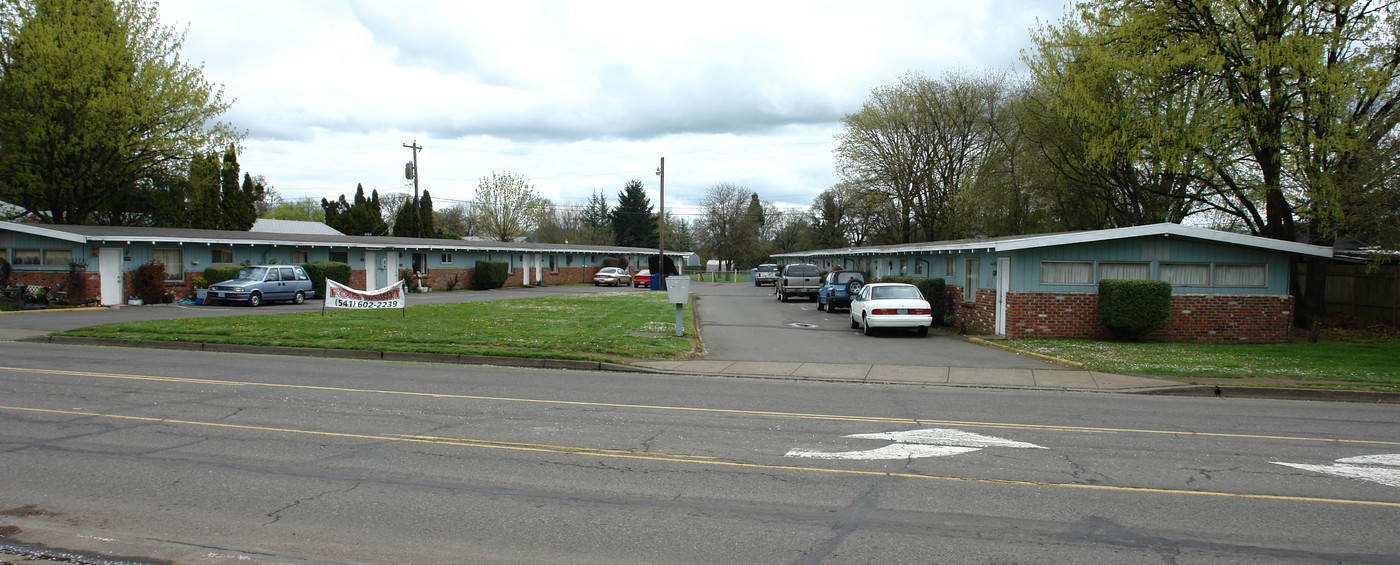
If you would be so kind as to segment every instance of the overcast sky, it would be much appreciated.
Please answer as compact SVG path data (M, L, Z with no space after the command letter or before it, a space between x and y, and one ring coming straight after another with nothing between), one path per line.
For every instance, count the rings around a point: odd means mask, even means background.
M1061 18L1066 3L1060 0L938 0L845 2L527 2L296 0L222 2L167 0L160 5L161 23L188 31L182 56L205 67L205 79L222 86L234 105L224 120L247 132L242 171L263 176L286 198L351 196L358 182L383 194L413 189L402 172L413 153L404 144L419 143L420 187L430 191L438 209L472 197L479 178L498 171L525 175L541 194L559 204L583 204L595 190L604 190L612 204L628 179L642 179L654 206L659 201L657 167L665 156L666 208L680 210L697 205L705 190L720 182L737 183L782 206L804 206L835 181L833 151L842 116L857 111L873 90L913 71L934 78L948 71L1017 70L1032 27Z

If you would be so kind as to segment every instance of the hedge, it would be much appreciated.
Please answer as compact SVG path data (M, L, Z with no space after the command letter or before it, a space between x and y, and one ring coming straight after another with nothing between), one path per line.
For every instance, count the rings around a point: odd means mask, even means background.
M205 268L203 276L210 285L215 284L234 279L237 275L244 267L241 265L212 265Z
M931 307L933 318L935 324L942 324L946 311L946 281L942 278L927 278L903 276L889 276L880 278L880 282L902 283L911 284L917 287Z
M321 298L326 297L326 278L348 286L350 281L351 267L347 263L330 261L307 262L303 267L312 281L315 296Z
M474 271L473 285L475 289L482 290L501 288L504 284L509 274L509 263L500 261L477 261Z
M1120 338L1135 340L1170 323L1171 284L1163 281L1127 280L1100 280L1098 287L1098 319L1111 333Z

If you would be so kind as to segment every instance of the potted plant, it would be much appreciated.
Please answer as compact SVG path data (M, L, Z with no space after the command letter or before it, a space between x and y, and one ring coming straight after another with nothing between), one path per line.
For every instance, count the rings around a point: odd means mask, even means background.
M197 305L203 305L207 297L209 282L202 276L196 276L191 279L191 285L195 290L195 300Z

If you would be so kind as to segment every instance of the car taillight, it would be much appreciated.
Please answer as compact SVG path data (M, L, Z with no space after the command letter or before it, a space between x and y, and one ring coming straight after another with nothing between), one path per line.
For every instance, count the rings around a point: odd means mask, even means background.
M931 315L931 309L900 309L880 308L871 311L871 315Z

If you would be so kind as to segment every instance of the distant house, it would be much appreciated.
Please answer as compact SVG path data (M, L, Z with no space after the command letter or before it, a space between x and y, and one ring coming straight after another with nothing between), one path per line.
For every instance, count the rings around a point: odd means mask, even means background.
M343 233L321 222L293 220L287 220L259 218L249 230L251 232L293 234L331 235L344 235Z
M211 265L267 264L301 264L314 261L336 261L351 265L351 287L370 289L379 288L400 281L400 272L410 268L423 285L443 289L455 276L458 289L470 286L477 261L501 261L511 265L507 286L589 282L607 257L622 258L635 268L657 249L607 246L364 236L309 232L321 230L305 222L261 224L264 231L237 231L39 224L0 222L0 256L13 264L12 279L21 283L59 289L63 285L71 263L86 264L86 282L82 296L101 296L103 304L120 304L131 291L130 273L143 264L156 262L164 265L169 287L183 294L190 292L190 281ZM689 253L668 251L667 255L680 260Z
M1171 325L1152 334L1148 338L1180 341L1266 343L1290 340L1295 306L1289 291L1290 259L1296 256L1333 256L1330 248L1172 224L1159 224L1116 229L808 251L774 255L782 263L812 262L824 268L862 269L875 278L890 275L944 278L947 290L946 307L971 329L1008 338L1045 337L1105 337L1107 332L1097 321L1097 282L1102 279L1162 280L1173 284Z

